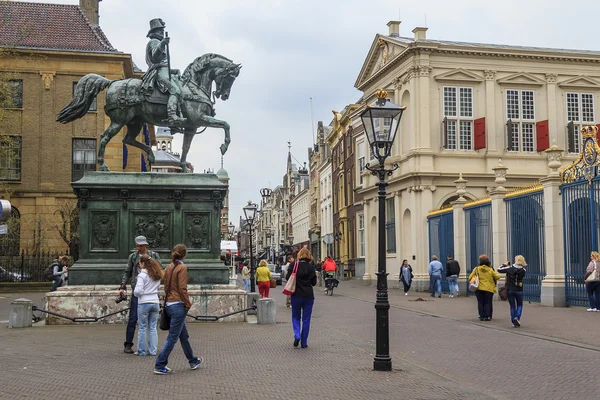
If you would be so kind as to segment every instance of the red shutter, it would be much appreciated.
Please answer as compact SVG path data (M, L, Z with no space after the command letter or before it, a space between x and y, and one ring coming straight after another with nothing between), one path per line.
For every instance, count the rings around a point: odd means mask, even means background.
M600 143L600 124L597 125L598 131L597 135L597 139Z
M486 148L486 144L485 123L485 117L483 118L479 118L474 121L474 150L477 150Z
M541 152L546 150L549 146L549 129L548 120L544 120L546 121L541 121L536 123L536 128L537 148L537 152Z

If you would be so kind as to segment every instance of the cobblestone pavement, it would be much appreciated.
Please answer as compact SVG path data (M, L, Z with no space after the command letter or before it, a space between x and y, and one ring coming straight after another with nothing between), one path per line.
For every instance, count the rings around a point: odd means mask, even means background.
M242 323L188 323L193 349L206 360L200 370L190 371L179 346L175 348L169 364L175 371L172 375L158 376L151 374L155 357L140 357L122 354L125 327L121 325L67 326L38 326L23 330L10 330L0 325L0 399L164 399L168 398L243 399L499 399L590 399L598 397L586 383L600 353L567 341L560 342L524 335L502 328L502 312L498 306L494 312L499 325L497 329L456 316L441 317L433 316L442 308L417 312L399 307L407 305L421 307L457 300L474 305L470 299L441 299L421 305L392 294L392 307L390 311L390 341L394 372L372 372L375 332L374 288L361 286L358 281L345 281L331 298L318 290L308 349L293 349L290 315L280 286L270 291L277 303L277 326L264 326ZM575 328L565 321L564 330ZM162 331L158 342L163 343L165 335ZM396 303L405 299L407 304Z

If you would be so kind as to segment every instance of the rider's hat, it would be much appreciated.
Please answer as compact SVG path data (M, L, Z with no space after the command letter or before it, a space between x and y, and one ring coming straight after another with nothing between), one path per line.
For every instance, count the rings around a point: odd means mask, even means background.
M151 33L159 29L163 29L167 26L166 25L162 19L158 18L154 19L153 18L150 22L150 29L147 35L147 37L149 37Z

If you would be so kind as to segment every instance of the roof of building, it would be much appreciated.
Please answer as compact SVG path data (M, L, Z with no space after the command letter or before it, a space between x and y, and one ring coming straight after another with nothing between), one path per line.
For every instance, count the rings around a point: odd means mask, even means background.
M156 137L167 137L171 138L172 136L170 129L166 127L162 127L158 126L156 132Z
M220 168L216 173L217 177L220 179L229 179L229 177L228 173L224 168Z
M0 1L0 46L22 48L30 48L75 51L118 53L116 49L112 46L100 27L91 24L78 5L36 3L13 1Z
M153 150L153 151L155 158L155 165L162 163L174 163L179 164L180 162L180 157L171 153L167 151L161 150Z
M596 55L600 55L600 51L586 50L553 48L530 46L507 45L501 44L494 44L471 42L467 42L444 40L434 40L430 39L424 40L416 40L413 38L403 37L385 36L388 38L406 44L417 42L426 44L427 43L435 44L438 43L444 45L466 47L470 47L475 49L480 48L504 50L540 51L545 52L566 53Z

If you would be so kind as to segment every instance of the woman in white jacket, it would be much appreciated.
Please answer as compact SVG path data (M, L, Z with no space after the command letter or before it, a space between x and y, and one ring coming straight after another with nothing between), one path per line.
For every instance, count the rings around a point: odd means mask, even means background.
M160 308L158 292L161 280L163 276L163 271L159 263L147 255L142 255L140 259L141 272L138 274L134 294L138 299L138 334L137 355L142 356L150 355L154 357L157 353L158 338L157 327L157 322ZM148 331L149 342L147 345L147 332Z

